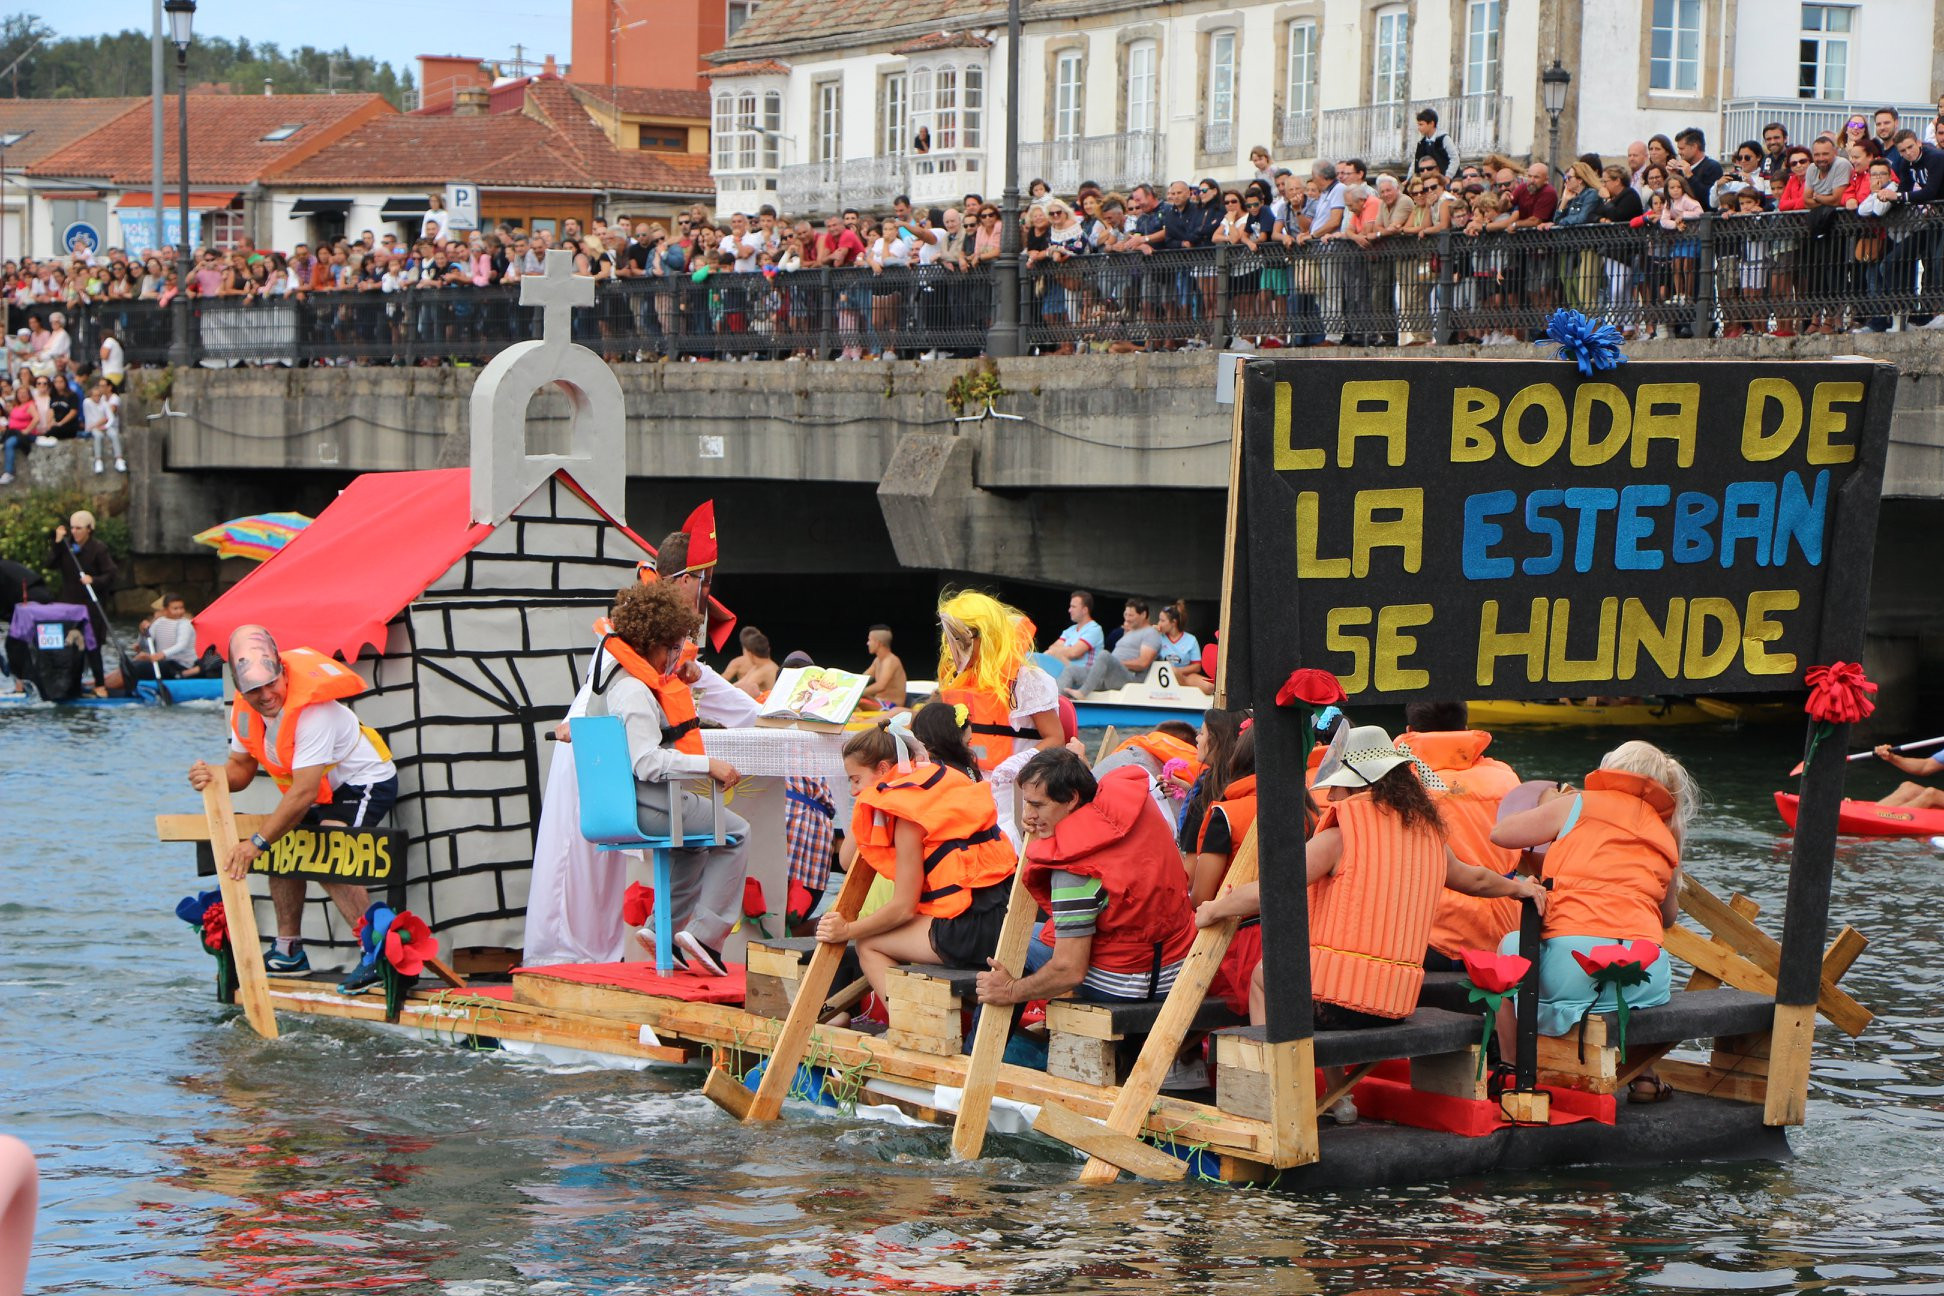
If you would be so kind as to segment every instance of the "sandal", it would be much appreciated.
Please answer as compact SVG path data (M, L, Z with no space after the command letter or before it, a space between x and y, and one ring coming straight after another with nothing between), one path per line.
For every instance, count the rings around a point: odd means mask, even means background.
M1628 1103L1633 1104L1655 1104L1669 1101L1675 1093L1674 1088L1663 1079L1651 1073L1643 1073L1632 1080L1628 1087Z

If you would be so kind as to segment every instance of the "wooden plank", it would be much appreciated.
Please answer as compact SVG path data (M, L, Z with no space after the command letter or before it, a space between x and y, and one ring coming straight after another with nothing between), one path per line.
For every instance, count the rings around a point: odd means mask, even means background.
M1832 986L1839 982L1860 955L1867 949L1869 941L1852 927L1846 926L1839 932L1824 956L1821 975L1824 982Z
M1073 1035L1108 1041L1122 1039L1123 1035L1114 1028L1112 1011L1105 1006L1074 1001L1058 1001L1048 1003L1046 1024L1049 1033Z
M1104 1088L1118 1085L1117 1055L1117 1042L1079 1035L1054 1032L1049 1034L1047 1071L1051 1074Z
M1235 360L1230 452L1224 538L1224 557L1218 618L1217 665L1213 706L1229 710L1232 705L1228 693L1230 674L1228 666L1236 591L1235 553L1238 547L1235 541L1241 533L1241 511L1243 491L1242 446L1243 411L1243 367L1246 361L1239 357Z
M1270 1117L1270 1162L1282 1168L1313 1163L1320 1158L1315 1078L1314 1037L1264 1045L1271 1106Z
M847 1009L857 1004L871 990L868 979L860 976L848 985L832 994L825 1000L824 1009L826 1014Z
M429 957L424 960L425 966L431 969L439 979L452 988L463 990L468 988L468 982L443 961L435 957Z
M703 1094L737 1121L746 1120L750 1106L754 1100L754 1095L747 1087L721 1068L711 1067L702 1088Z
M933 1036L951 1042L956 1052L963 1041L963 1010L957 1007L939 1008L921 1004L903 1003L893 1000L888 1004L888 1021L892 1028L916 1034Z
M772 976L751 974L746 977L744 1007L747 1011L760 1016L781 1020L787 1016L798 985L796 980L785 980Z
M1111 724L1105 728L1100 745L1096 751L1091 764L1099 764L1113 749L1118 735L1116 726Z
M1317 1111L1325 1114L1339 1101L1353 1090L1356 1084L1373 1072L1380 1063L1376 1062L1367 1062L1349 1071L1345 1077L1316 1100Z
M1677 1060L1663 1060L1657 1068L1657 1075L1672 1087L1682 1092L1748 1103L1765 1103L1768 1091L1767 1078L1755 1075L1720 1071L1714 1068Z
M211 840L211 831L205 814L157 814L155 818L158 842L202 842ZM235 829L240 839L256 833L268 819L268 815L240 814L234 816Z
M979 1012L965 1073L965 1085L952 1136L953 1160L975 1160L981 1155L995 1089L996 1075L1015 1016L1011 1006L996 1010L989 1005ZM1022 834L1006 910L993 960L1015 978L1023 975L1025 958L1038 908L1026 887L1024 870L1028 839Z
M1108 1162L1119 1168L1152 1180L1177 1183L1187 1176L1184 1162L1137 1138L1119 1133L1104 1125L1079 1115L1056 1103L1042 1105L1033 1123L1035 1130L1087 1153L1092 1159Z
M961 1007L962 1002L952 984L944 980L919 974L908 973L894 968L887 973L886 998L891 1004L901 1001L941 1008Z
M881 1037L898 1047L941 1057L959 1056L963 1051L962 1037L945 1038L929 1034L907 1031L892 1026Z
M1487 1100L1487 1074L1478 1066L1479 1047L1475 1045L1461 1052L1414 1058L1410 1060L1410 1083L1414 1090L1479 1101Z
M1550 1108L1550 1095L1544 1091L1522 1092L1508 1090L1501 1095L1501 1108L1507 1118L1515 1122L1530 1124L1545 1124L1549 1122Z
M1744 894L1737 892L1730 897L1729 906L1744 918L1753 919L1761 912L1759 904ZM1715 975L1697 968L1691 974L1685 989L1695 991L1716 988L1724 983ZM1732 947L1717 937L1713 942L1726 953L1733 953Z
M1596 1093L1612 1093L1616 1085L1619 1066L1615 1049L1588 1043L1582 1062L1576 1029L1567 1035L1558 1037L1540 1036L1538 1040L1538 1063L1541 1083Z
M1775 994L1775 978L1746 959L1727 950L1722 942L1714 941L1679 925L1663 930L1662 946L1668 953L1709 974L1716 983L1759 994L1771 995Z
M847 946L842 944L819 943L812 955L751 1106L743 1119L750 1121L772 1121L779 1116L783 1100L791 1090L795 1072L807 1046ZM859 862L849 868L833 909L847 921L854 921L877 873Z
M616 1022L614 1031L588 1030L580 1023L551 1016L513 1012L499 1018L484 1015L508 1007L498 1000L471 1006L461 1014L455 1014L453 1005L408 1000L401 1010L399 1024L456 1040L478 1037L571 1047L593 1052L669 1064L681 1064L692 1060L693 1053L678 1046L641 1044L637 1026L624 1035ZM286 1011L378 1023L385 1022L382 998L344 998L319 989L315 983L284 982L272 990L272 1000Z
M1801 1125L1805 1120L1808 1083L1817 1009L1812 1005L1792 1005L1777 1003L1775 1012L1767 1088L1764 1098L1764 1124L1771 1126Z
M775 950L752 944L746 950L746 970L749 975L766 975L785 980L800 980L803 974L805 960L797 951Z
M1648 1069L1660 1061L1676 1045L1669 1043L1638 1050L1622 1066L1618 1075L1614 1092L1624 1091Z
M1166 1001L1116 1101L1107 1126L1118 1133L1131 1136L1141 1127L1209 990L1239 922L1231 919L1199 930ZM1258 880L1257 826L1252 824L1230 867L1224 884L1230 888ZM1079 1181L1086 1184L1108 1184L1118 1176L1118 1168L1104 1158L1092 1158L1083 1170ZM1302 1041L1307 1055L1309 1041Z
M1246 1118L1265 1121L1270 1119L1273 1109L1269 1080L1266 1071L1231 1066L1217 1065L1217 1106L1221 1111Z
M1681 908L1771 977L1779 976L1781 952L1780 943L1724 903L1684 872L1680 896ZM1832 1023L1853 1037L1861 1036L1875 1015L1824 977L1819 987L1817 1007Z
M217 874L230 938L231 956L238 980L238 996L250 1025L265 1039L277 1039L278 1031L264 967L262 946L247 878L232 879L223 865L239 843L239 831L223 764L215 767L214 776L203 790L207 836L217 863Z

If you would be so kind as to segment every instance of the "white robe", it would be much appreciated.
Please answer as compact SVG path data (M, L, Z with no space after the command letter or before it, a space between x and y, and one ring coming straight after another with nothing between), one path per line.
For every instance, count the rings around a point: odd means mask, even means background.
M600 851L579 834L580 808L572 745L561 743L554 750L536 835L522 958L524 966L618 962L624 954L627 934L621 911L627 884L626 853ZM725 681L712 667L698 662L702 674L692 687L699 717L726 729L753 726L758 704L746 693ZM567 714L569 719L586 714L592 681L592 662L587 677Z

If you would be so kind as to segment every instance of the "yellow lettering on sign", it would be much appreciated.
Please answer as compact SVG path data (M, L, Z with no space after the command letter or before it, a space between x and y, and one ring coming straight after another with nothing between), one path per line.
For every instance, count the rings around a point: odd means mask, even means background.
M1315 491L1304 491L1297 494L1294 513L1296 533L1296 565L1298 577L1304 579L1345 579L1351 574L1351 561L1348 557L1324 558L1318 556L1320 497Z
M1403 571L1414 574L1421 570L1424 503L1422 487L1357 491L1354 503L1352 574L1359 579L1369 575L1372 550L1380 548L1395 548L1401 551Z
M1742 639L1744 668L1751 674L1794 676L1799 668L1795 653L1770 653L1765 645L1781 639L1785 628L1773 618L1773 614L1796 610L1800 605L1800 592L1795 590L1752 591L1747 600Z
M379 867L375 875L375 880L383 880L390 877L392 869L392 864L389 852L389 837L380 834L376 839L376 857Z
M1548 599L1536 596L1530 603L1528 627L1522 631L1500 631L1499 626L1500 604L1498 600L1487 600L1482 604L1478 645L1476 681L1481 687L1494 683L1497 660L1501 657L1524 656L1526 660L1526 682L1537 682L1542 678L1547 652Z
M1297 449L1293 445L1293 400L1291 383L1279 382L1274 385L1274 469L1278 471L1319 469L1326 466L1326 453L1320 448Z
M1741 454L1748 463L1771 462L1786 453L1800 434L1803 424L1803 404L1801 394L1794 383L1782 378L1756 378L1749 383L1742 433ZM1780 411L1773 431L1764 431L1768 418L1768 407L1772 402Z
M1405 463L1405 435L1409 393L1409 381L1398 379L1375 381L1351 381L1341 384L1337 464L1341 468L1354 467L1355 442L1358 438L1371 437L1386 440L1386 463L1393 468Z
M1631 411L1626 395L1614 384L1594 382L1581 385L1575 393L1569 453L1570 462L1577 468L1604 465L1628 445L1631 435ZM1609 412L1610 426L1606 435L1597 441L1591 437L1593 409L1596 404L1604 406Z
M1430 682L1430 675L1426 670L1406 668L1402 662L1417 650L1418 637L1403 632L1409 629L1429 625L1433 618L1433 608L1430 603L1385 606L1379 610L1377 621L1378 629L1375 656L1375 686L1382 693L1426 688Z
M1332 652L1347 653L1352 661L1350 671L1336 671L1345 693L1354 694L1362 691L1369 684L1370 656L1368 643L1363 635L1345 632L1371 624L1372 610L1365 606L1332 608L1325 617L1325 648Z
M1514 395L1506 406L1502 435L1507 457L1523 467L1537 467L1548 461L1564 442L1567 430L1567 416L1563 398L1552 384L1540 383L1527 386ZM1537 440L1527 441L1523 425L1525 415L1535 407L1544 414L1544 425Z
M1644 651L1665 676L1672 679L1680 676L1682 638L1685 621L1686 599L1677 597L1670 600L1665 622L1657 624L1639 599L1627 598L1621 608L1617 657L1617 678L1624 681L1636 677L1639 654Z
M1562 598L1554 601L1551 612L1548 662L1546 679L1550 682L1586 682L1613 679L1619 600L1615 597L1602 598L1594 657L1587 659L1572 659L1566 655L1570 621L1570 599Z
M1831 439L1848 430L1850 413L1833 408L1839 404L1854 405L1863 399L1864 386L1858 382L1818 382L1813 391L1808 423L1807 461L1811 466L1852 462L1857 454L1854 441L1838 443Z
M1741 651L1739 614L1731 600L1715 597L1692 599L1689 604L1683 658L1683 677L1690 680L1708 679L1721 674L1730 666ZM1712 627L1719 637L1714 647L1707 647Z
M1496 450L1496 440L1484 425L1498 415L1502 403L1497 395L1486 389L1475 387L1458 387L1453 392L1451 459L1453 463L1489 462Z
M1679 467L1688 468L1693 464L1700 389L1699 383L1646 383L1636 389L1631 462L1634 468L1647 468L1651 443L1658 439L1672 440L1677 446L1676 461Z

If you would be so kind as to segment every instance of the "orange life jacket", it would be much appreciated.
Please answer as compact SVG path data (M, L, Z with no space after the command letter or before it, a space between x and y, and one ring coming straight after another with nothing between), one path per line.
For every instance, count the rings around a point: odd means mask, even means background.
M1599 769L1585 778L1577 822L1546 851L1542 875L1554 884L1544 921L1544 937L1571 936L1660 941L1663 930L1659 908L1679 862L1679 848L1667 823L1674 811L1673 797L1662 784L1638 775Z
M231 728L241 745L271 777L279 790L287 792L291 785L298 716L305 707L323 701L335 701L355 696L365 689L364 681L350 668L313 649L295 648L278 653L287 685L274 754L266 750L267 725L260 713L239 694L232 703ZM329 777L321 778L315 804L329 804L333 798ZM362 728L382 758L389 759L389 752L373 730Z
M1427 764L1446 786L1446 792L1431 792L1440 809L1448 844L1462 862L1507 875L1517 867L1521 852L1494 845L1489 838L1503 797L1519 783L1518 776L1506 763L1482 755L1493 740L1488 732L1469 730L1444 732L1407 732L1397 744ZM1448 889L1441 891L1428 943L1431 949L1456 960L1464 949L1495 951L1504 935L1519 926L1520 902L1516 897L1476 897Z
M1051 837L1033 840L1027 848L1026 887L1041 909L1051 913L1052 873L1062 871L1099 879L1108 899L1090 945L1089 966L1120 974L1151 973L1186 958L1196 933L1187 877L1167 821L1150 796L1147 772L1127 765L1100 778L1094 799L1062 819ZM1055 930L1049 919L1042 938L1054 944Z
M1146 753L1164 768L1170 760L1179 759L1186 762L1185 776L1188 786L1200 777L1206 766L1196 758L1194 745L1170 734L1157 731L1128 738L1115 748L1116 753L1136 748Z
M1335 870L1309 888L1312 998L1379 1017L1402 1019L1414 1011L1423 977L1422 961L1439 891L1443 889L1446 866L1443 837L1433 828L1407 828L1365 794L1326 805L1318 831L1336 825L1342 832L1342 856Z
M599 677L599 656L603 651L632 676L644 684L654 696L663 717L663 745L690 755L706 755L691 689L679 676L679 667L693 657L694 645L686 644L675 671L665 674L657 671L638 653L617 636L609 619L604 617L595 620L594 629L601 637L595 658L596 692L603 691L606 685Z
M991 771L1016 752L1036 745L1041 737L1037 729L1030 726L1021 729L1012 723L1011 689L1004 697L963 687L952 687L939 690L938 698L948 704L964 704L967 708L967 743L982 770Z
M1240 847L1257 815L1257 775L1251 774L1231 782L1224 791L1224 798L1210 806L1210 813L1203 818L1197 843L1197 851L1205 850L1209 821L1214 810L1221 810L1229 826L1231 858Z
M959 916L969 907L973 892L1005 881L1014 872L1015 857L998 826L995 805L989 788L948 767L919 762L908 775L903 773L864 789L856 798L850 830L860 859L887 879L896 877L895 820L911 821L922 830L924 878L916 913L939 920Z

